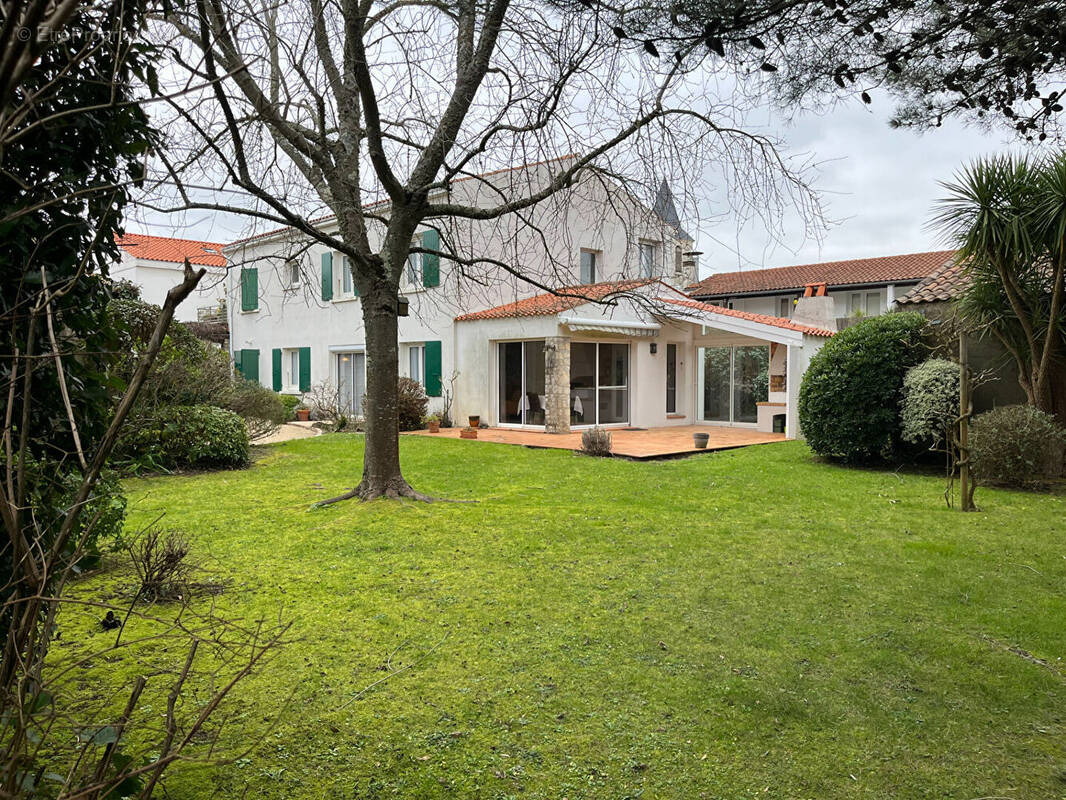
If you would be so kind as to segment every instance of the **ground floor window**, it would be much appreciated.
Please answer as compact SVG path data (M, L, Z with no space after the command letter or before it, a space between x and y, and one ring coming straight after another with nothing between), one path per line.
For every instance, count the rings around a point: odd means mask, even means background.
M342 408L357 417L363 415L363 399L366 391L365 376L365 354L361 352L343 352L336 354L338 390L338 400Z
M499 402L498 421L505 424L545 425L546 391L544 347L544 340L533 341L501 342L498 346Z
M407 346L407 377L417 381L425 385L425 344L412 344Z
M703 419L707 421L733 423L753 424L757 422L757 403L767 401L769 377L769 348L765 346L744 346L740 347L714 347L702 348L700 360L702 374L701 387Z
M627 343L612 343L572 342L570 351L571 425L598 425L627 423L629 419L629 347Z

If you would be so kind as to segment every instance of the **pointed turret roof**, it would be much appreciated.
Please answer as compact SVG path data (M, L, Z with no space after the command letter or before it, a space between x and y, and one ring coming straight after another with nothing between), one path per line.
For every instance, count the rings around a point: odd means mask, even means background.
M663 178L656 195L653 206L653 211L666 223L677 229L679 238L686 239L692 241L692 237L682 228L672 192L665 178Z

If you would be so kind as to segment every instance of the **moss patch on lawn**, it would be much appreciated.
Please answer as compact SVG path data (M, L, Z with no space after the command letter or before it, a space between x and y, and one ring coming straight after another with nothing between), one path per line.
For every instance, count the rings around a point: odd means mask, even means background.
M891 798L1066 798L1066 664L1066 550L1063 497L980 490L978 514L945 509L937 477L849 469L817 462L801 442L767 445L673 461L641 463L483 443L401 437L406 475L423 492L477 503L349 503L309 512L309 504L353 485L361 473L362 437L339 434L279 444L249 470L129 481L131 532L165 513L162 524L182 530L226 591L194 602L244 622L290 620L292 641L243 684L226 707L232 736L255 746L251 755L232 765L178 765L167 780L170 797L329 798ZM139 672L130 660L87 666L77 678L85 690L121 692ZM97 613L72 607L61 617L64 647L75 652L99 641ZM83 600L122 590L131 577L122 564L75 587ZM158 653L149 642L139 652L169 669L179 667L182 653ZM190 714L209 687L199 686L184 711ZM125 636L149 624L133 620Z

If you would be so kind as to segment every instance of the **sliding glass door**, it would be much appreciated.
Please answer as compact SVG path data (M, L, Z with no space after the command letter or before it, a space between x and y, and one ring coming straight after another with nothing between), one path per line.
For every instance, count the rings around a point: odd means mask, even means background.
M753 424L757 422L757 403L767 401L768 381L769 351L767 346L746 346L742 347L713 347L703 348L701 367L703 373L701 385L703 419L707 421L737 424Z
M629 368L629 347L627 343L606 343L572 342L570 350L570 383L571 425L579 426L587 425L622 424L629 422L629 390L628 386Z
M498 420L500 424L545 425L545 377L544 340L520 342L503 342L498 345L499 408Z

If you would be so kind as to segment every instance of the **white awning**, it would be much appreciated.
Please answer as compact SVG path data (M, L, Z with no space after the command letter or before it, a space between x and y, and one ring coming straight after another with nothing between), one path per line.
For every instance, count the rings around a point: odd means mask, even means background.
M585 331L614 334L635 337L653 337L661 330L659 323L590 318L561 317L559 322L574 331Z

